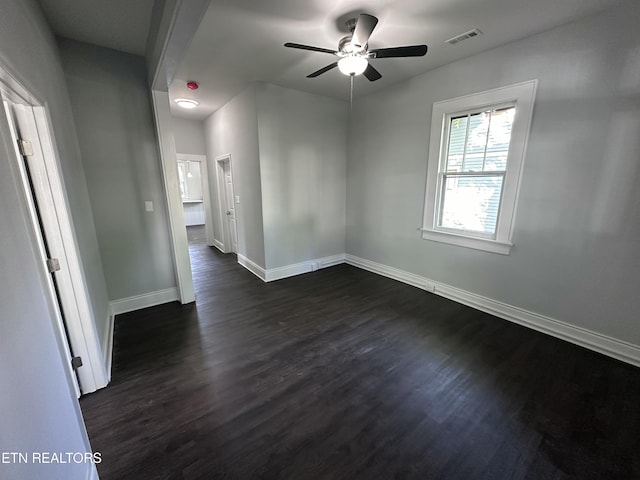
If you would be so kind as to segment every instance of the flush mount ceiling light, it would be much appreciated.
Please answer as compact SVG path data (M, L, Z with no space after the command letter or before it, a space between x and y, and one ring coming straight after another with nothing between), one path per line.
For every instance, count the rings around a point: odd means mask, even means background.
M177 105L183 108L187 109L191 109L196 108L199 104L200 103L196 101L191 99L181 98L179 98L174 100Z
M346 75L359 75L363 73L366 69L368 65L367 59L361 56L355 55L350 55L340 59L338 62L338 67L341 72Z

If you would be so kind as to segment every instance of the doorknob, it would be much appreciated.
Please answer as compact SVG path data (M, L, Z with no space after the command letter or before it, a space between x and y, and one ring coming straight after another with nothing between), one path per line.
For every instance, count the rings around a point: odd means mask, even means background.
M232 213L229 209L226 213L226 215L230 216Z

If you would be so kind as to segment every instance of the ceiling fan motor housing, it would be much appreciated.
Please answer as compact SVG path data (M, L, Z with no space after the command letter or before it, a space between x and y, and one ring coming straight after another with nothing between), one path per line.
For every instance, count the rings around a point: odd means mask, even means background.
M358 51L357 50L353 48L352 41L352 35L347 35L340 40L338 46L338 51L341 53L348 54L355 53ZM366 50L366 47L365 49L362 50Z

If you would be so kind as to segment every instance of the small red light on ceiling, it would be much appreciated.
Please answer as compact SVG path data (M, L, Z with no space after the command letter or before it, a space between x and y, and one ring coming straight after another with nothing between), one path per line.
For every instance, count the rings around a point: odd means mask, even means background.
M197 82L193 81L188 81L186 84L187 88L191 90L196 90L199 88L199 84Z

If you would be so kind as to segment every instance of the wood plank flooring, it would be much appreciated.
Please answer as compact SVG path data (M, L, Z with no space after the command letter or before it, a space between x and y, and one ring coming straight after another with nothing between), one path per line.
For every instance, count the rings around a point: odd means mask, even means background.
M201 226L189 229L197 305L168 304L116 317L112 382L107 388L80 399L93 450L102 452L103 461L98 467L101 479L364 479L640 479L640 369L510 323L403 284L345 265L266 284L238 265L235 255L225 255L205 245Z

